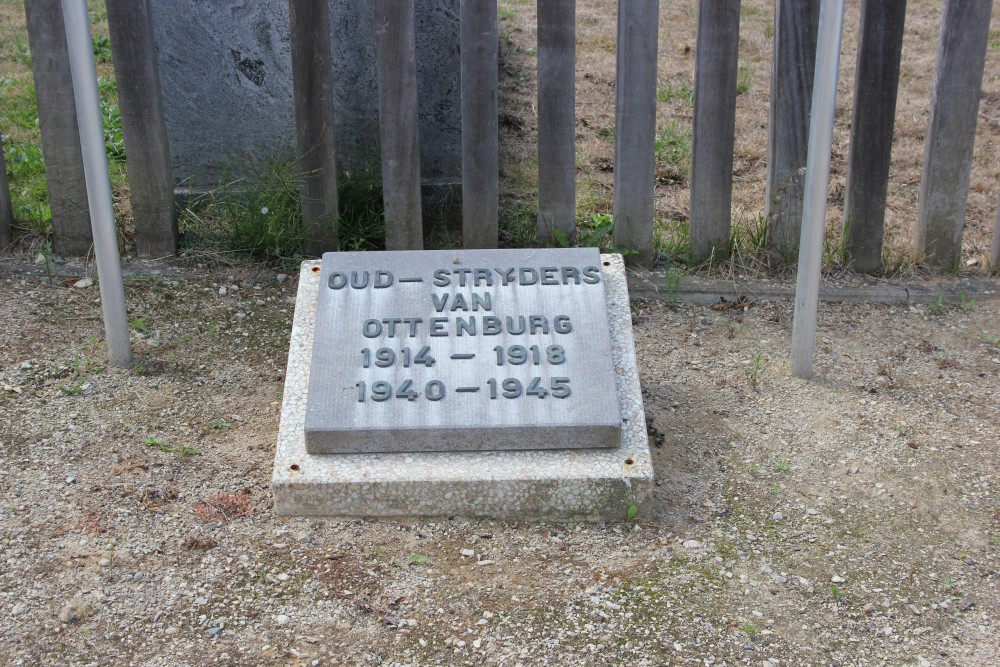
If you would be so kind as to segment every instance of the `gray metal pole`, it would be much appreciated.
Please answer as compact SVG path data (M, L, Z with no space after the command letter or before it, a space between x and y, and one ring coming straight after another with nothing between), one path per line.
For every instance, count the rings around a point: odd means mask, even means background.
M113 212L113 204L100 110L95 62L86 0L62 0L68 50L73 82L73 94L77 112L94 243L103 313L110 363L119 366L131 365L132 358L116 229Z
M823 0L821 5L809 135L805 185L792 336L792 369L795 376L806 379L812 376L812 368L827 200L835 108L845 0Z

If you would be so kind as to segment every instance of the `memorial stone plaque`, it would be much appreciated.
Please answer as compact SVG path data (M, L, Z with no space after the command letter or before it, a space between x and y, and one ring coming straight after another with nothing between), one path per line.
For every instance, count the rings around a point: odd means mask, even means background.
M330 253L323 255L304 429L309 454L376 452L506 450L619 447L620 421L600 255L596 249L550 249L542 250L481 250Z

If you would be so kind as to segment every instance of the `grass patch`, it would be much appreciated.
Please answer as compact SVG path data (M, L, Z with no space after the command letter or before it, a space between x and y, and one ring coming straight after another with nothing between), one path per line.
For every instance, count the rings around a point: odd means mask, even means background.
M748 386L755 391L759 390L760 378L766 366L764 353L758 348L748 366L744 369L744 373Z
M967 313L972 310L975 306L976 302L974 298L970 297L963 291L960 296L960 301L959 305L960 309L963 313Z
M910 249L896 246L891 246L887 243L883 247L881 254L881 270L878 274L887 277L891 277L904 276L912 273L916 266L916 261L913 253Z
M385 250L385 228L383 192L380 173L372 172L359 175L346 175L339 183L339 236L340 250Z
M227 181L206 198L196 201L182 212L179 222L182 234L181 245L188 256L203 256L225 261L253 260L288 269L294 269L303 259L302 203L300 189L304 178L293 155L249 162L241 171L247 171L249 175ZM339 228L340 250L383 250L385 229L381 179L377 173L359 176L346 175L339 183Z
M596 50L598 50L613 54L616 53L617 41L615 37L608 35L599 35L592 37L586 45ZM579 40L577 45L580 45Z
M671 166L679 173L685 175L689 174L692 142L692 137L690 128L675 122L671 121L660 127L655 142L655 158L658 163Z
M609 145L613 146L615 140L616 128L614 124L613 124L596 129L596 136L607 142Z
M654 240L654 245L659 254L663 255L673 261L686 264L690 263L691 253L691 245L689 221L686 217L669 219L658 225L656 236Z
M1000 348L1000 335L996 335L985 332L980 332L979 338L982 342L986 343L990 346Z
M110 63L112 54L109 36L102 33L95 33L92 37L92 43L94 56L97 63Z
M3 107L0 111L0 122L3 128L3 134L22 139L33 139L37 144L40 140L39 123L35 101L35 90L29 75L6 78L2 87L4 103Z
M578 228L578 239L580 247L597 247L603 252L613 251L614 225L613 215L604 213L594 213L581 221Z
M824 234L823 250L822 255L824 267L835 268L844 267L849 265L851 261L850 253L846 244L846 238L841 233L841 228L835 225L831 225L826 227Z
M46 235L51 218L51 212L48 201L48 193L43 155L39 144L27 141L17 142L11 141L4 137L3 146L10 183L10 192L15 223L23 230L43 239Z
M657 87L657 98L660 103L668 103L676 101L680 101L684 103L689 107L693 107L693 90L687 81L681 81L675 85L672 83L668 83L664 86Z
M106 4L104 0L88 0L88 5L89 17L91 25L100 28L107 28L106 23L107 15Z
M612 213L593 213L577 220L576 237L575 241L557 229L553 229L553 238L548 247L564 248L573 247L591 247L596 248L605 253L616 253L626 256L636 254L635 250L624 248L614 245L614 219Z
M660 236L657 241L665 254L670 256L676 261L689 264L692 269L699 271L719 271L726 275L761 272L772 273L775 268L768 253L768 224L763 214L748 214L744 213L734 217L731 223L728 239L715 245L709 257L697 265L693 265L693 258L688 254L692 251L687 221L682 218L661 223L657 230Z
M731 234L731 247L743 257L762 257L767 255L768 226L766 218L762 215L758 215L747 220L734 221Z
M594 178L589 180L578 192L577 218L586 217L594 213L611 213L613 209L613 200L611 188L598 179Z
M107 94L102 93L100 104L106 151L109 163L109 168L113 171L118 168L119 174L112 174L112 185L114 185L115 176L120 176L124 181L124 174L120 168L126 161L125 145L124 141L120 108L117 103L113 79L110 83L111 93Z
M275 263L300 261L303 238L301 224L302 219L300 193L301 177L292 158L271 160L250 164L249 176L226 181L204 205L186 209L182 214L179 223L183 234L182 247L209 249L243 258Z
M525 199L517 199L502 207L499 214L499 234L501 247L510 248L517 248L532 247L536 245L537 217L537 211L532 202Z
M8 61L26 67L31 67L31 55L26 30L16 25L9 19L0 26L0 61Z
M752 79L752 68L748 64L743 64L738 67L736 92L738 96L744 94L749 91Z

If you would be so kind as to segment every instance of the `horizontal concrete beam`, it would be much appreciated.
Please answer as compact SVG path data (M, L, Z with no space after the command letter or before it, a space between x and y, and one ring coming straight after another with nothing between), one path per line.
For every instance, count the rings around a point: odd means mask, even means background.
M856 276L837 284L821 285L819 299L828 302L875 303L935 303L940 296L944 304L960 304L963 298L981 301L1000 299L1000 280L980 276L963 276L956 278L936 278L923 283L870 283L861 283L865 276ZM792 278L769 281L753 280L738 282L682 274L680 285L674 290L668 284L666 272L640 269L629 269L628 280L630 297L700 304L718 303L720 295L730 300L743 296L756 300L792 300L794 296L794 282ZM127 278L155 276L165 278L191 278L216 276L223 273L180 266L177 260L148 260L126 259L123 263L123 275ZM46 277L45 267L17 258L1 258L0 263L0 276ZM82 262L73 259L61 260L51 268L53 276L60 279L80 278L90 275ZM245 274L248 280L270 280L277 272L262 274ZM224 273L231 274L231 268Z
M628 280L630 297L704 304L717 303L721 297L731 300L743 296L756 300L793 300L796 286L791 278L772 282L752 281L737 283L731 281L683 275L679 284L672 285L665 271L636 271L629 272ZM935 282L920 285L887 283L873 284L825 284L820 287L819 300L829 302L868 303L934 303L940 298L942 303L957 304L970 299L980 301L1000 298L1000 281L980 276L955 278L949 283Z

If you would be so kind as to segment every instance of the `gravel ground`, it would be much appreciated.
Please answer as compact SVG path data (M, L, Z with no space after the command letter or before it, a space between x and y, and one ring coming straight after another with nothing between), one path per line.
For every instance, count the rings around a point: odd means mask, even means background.
M636 301L635 334L658 481L652 523L605 525L522 524L455 517L412 521L282 519L272 514L269 484L295 283L246 275L130 279L126 287L138 364L128 370L106 367L97 289L10 273L0 275L0 614L0 663L12 665L480 665L999 665L1000 506L996 492L1000 426L1000 302L982 299L959 306L821 305L815 381L789 377L791 303L777 300L735 309Z

